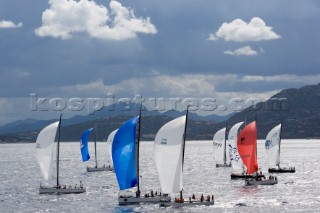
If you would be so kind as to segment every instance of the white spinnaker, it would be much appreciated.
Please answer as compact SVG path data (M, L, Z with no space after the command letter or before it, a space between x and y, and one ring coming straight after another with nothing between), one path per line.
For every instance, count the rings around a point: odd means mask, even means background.
M154 144L155 160L156 165L159 176L160 184L162 193L177 193L183 189L182 161L183 149L183 138L186 119L186 116L182 116L167 123L161 127L156 136Z
M117 128L116 130L112 131L109 135L107 141L107 156L108 162L111 168L112 167L113 169L112 151L112 146L113 140L115 135L118 130Z
M232 173L239 174L244 173L245 171L245 167L241 158L238 152L237 147L237 143L238 131L241 126L243 123L244 122L239 122L232 126L230 130L229 129L228 140L228 149L227 149L229 154L228 154L231 161L232 169Z
M265 148L268 156L268 160L269 168L273 168L277 166L279 166L280 160L280 145L279 147L280 142L280 138L281 124L280 124L276 126L268 133L265 143Z
M213 138L213 140L214 156L216 163L224 163L225 155L225 140L226 128L223 128L216 132Z
M49 125L39 132L36 142L37 161L38 161L42 174L45 180L49 180L53 178L54 178L53 157L54 140L55 140L57 130L59 123L59 121Z

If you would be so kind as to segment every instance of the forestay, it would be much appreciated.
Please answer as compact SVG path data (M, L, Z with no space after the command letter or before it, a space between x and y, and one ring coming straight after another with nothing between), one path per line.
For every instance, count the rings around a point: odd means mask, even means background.
M112 145L112 155L114 167L120 190L128 189L133 187L137 185L136 168L136 128L139 117L138 115L137 117L133 118L126 122L119 128L114 137Z
M213 138L214 156L216 163L226 163L226 152L225 154L226 146L225 148L226 142L225 144L226 137L225 139L226 132L226 128L223 128L216 132Z
M236 173L240 174L245 172L244 169L245 169L244 166L243 162L239 154L237 147L237 143L238 131L241 126L243 123L244 122L239 122L232 126L230 130L228 135L229 157L231 161L232 169L232 173Z
M54 177L53 156L54 141L55 139L59 122L56 122L49 125L39 132L36 142L36 146L37 160L39 164L43 177L45 180L49 180L53 178Z
M118 129L117 129L113 131L109 134L107 141L107 155L110 167L113 167L112 152L112 145L116 132L117 134Z
M91 132L93 129L94 128L90 128L86 130L85 130L82 135L80 141L80 146L82 158L83 162L88 161L90 158L88 147L88 142L89 136Z
M183 186L182 164L183 162L183 138L186 119L186 116L182 116L167 123L161 127L156 136L154 144L155 160L156 165L159 176L160 184L162 193L168 193L166 194L176 193L182 190Z
M281 137L280 139L281 129L281 124L280 124L276 126L268 133L265 143L265 148L268 156L268 160L269 168L273 168L277 166L279 167L280 161L280 143Z

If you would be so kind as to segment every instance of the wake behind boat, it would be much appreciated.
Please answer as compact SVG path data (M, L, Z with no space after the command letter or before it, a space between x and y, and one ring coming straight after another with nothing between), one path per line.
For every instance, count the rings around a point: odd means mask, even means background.
M155 194L152 193L152 196L142 196L140 191L139 174L139 153L140 135L141 113L141 107L140 110L140 116L131 119L126 122L119 128L114 137L112 148L112 156L113 160L114 168L119 186L120 190L118 201L119 205L130 205L142 203L158 203L162 201L166 202L171 200L171 197L167 195L159 193ZM128 195L129 192L123 191L132 188L137 187L135 195ZM138 128L136 127L139 122Z
M238 151L241 157L241 158L247 169L246 174L250 174L252 175L257 174L258 169L257 154L257 134L256 121L252 122L246 126L244 128L240 133L238 137L237 142ZM272 179L258 178L257 175L255 179L247 180L246 178L245 183L247 185L273 185L278 183L278 181L276 177Z
M271 130L268 134L266 138L265 144L265 148L268 156L268 163L269 167L268 169L269 173L294 173L295 171L295 167L288 167L290 168L284 167L280 167L280 154L281 142L282 124L279 124Z
M78 187L77 183L73 188L70 184L68 188L67 185L60 185L59 180L59 163L60 141L61 115L59 121L49 125L42 130L40 132L38 136L36 141L37 159L43 176L45 180L50 180L54 178L54 174L56 169L56 177L57 179L56 186L51 187L40 185L39 194L63 194L82 193L87 192L81 181ZM53 154L54 142L57 132L58 128L58 132L57 151L56 168L53 167Z
M226 127L225 127L216 132L213 138L214 156L216 163L216 168L223 167L231 167L231 163L229 159L227 161L227 155L226 148L227 150L226 131Z
M194 194L191 198L190 196L188 201L183 198L183 172L184 158L185 148L186 134L188 115L188 108L187 111L186 116L182 116L171 121L162 126L158 132L156 136L154 145L155 153L155 160L159 176L160 183L162 192L167 194L180 193L180 195L177 199L176 197L174 202L161 202L159 206L162 207L179 207L201 205L213 205L214 201L213 197L208 197L208 201L204 199L203 195L201 196L201 200L196 200Z

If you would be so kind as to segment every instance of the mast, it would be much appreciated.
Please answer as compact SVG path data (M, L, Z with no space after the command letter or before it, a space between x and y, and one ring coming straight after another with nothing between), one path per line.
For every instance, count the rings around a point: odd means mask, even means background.
M226 164L226 157L227 159L226 153L227 155L226 150L226 144L227 130L227 121L225 125L226 127L225 126L226 130L225 128L225 133L224 148L224 152L223 159L225 166Z
M282 123L283 123L281 120L280 125L281 125L280 128L280 133L279 138L280 136L279 141L279 151L278 149L279 155L279 160L277 164L279 165L277 165L280 170L280 149L281 145L282 133Z
M57 186L59 186L59 158L60 142L60 136L61 122L62 114L61 112L60 116L58 128L58 134L57 149L57 157L56 161L57 171Z
M96 169L98 167L97 160L97 126L95 123L95 139L94 143L95 153L95 161L96 167L95 165Z
M189 104L187 107L186 118L184 132L183 138L182 149L182 172L183 170L184 160L185 148L186 136L187 126L188 118L188 114ZM180 199L183 199L182 190L180 192Z
M139 122L138 126L138 130L136 146L136 170L137 186L137 192L136 192L139 197L140 195L140 191L139 174L139 152L140 140L141 124L141 117L142 105L142 101L140 104L139 117L138 124Z

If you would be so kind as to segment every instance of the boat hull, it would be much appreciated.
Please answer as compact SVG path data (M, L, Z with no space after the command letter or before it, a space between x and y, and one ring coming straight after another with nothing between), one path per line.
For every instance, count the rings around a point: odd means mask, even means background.
M257 177L252 175L238 174L231 174L231 179L243 179L247 178L251 179ZM266 176L264 175L260 175L259 173L258 178L262 178Z
M164 203L172 201L170 196L155 196L153 197L119 197L118 200L119 205L131 205L143 203L158 203L162 202Z
M245 184L248 186L253 185L273 185L278 184L278 180L246 180Z
M39 194L77 194L86 192L86 189L84 188L65 188L67 189L52 187L43 187L39 188Z
M270 173L295 173L295 168L269 168L268 171Z
M87 172L93 172L108 171L113 171L113 169L108 167L87 167Z
M176 202L162 202L158 205L161 207L169 207L178 208L188 206L193 206L206 205L204 206L214 205L214 201L202 201L204 202L198 201L193 201L189 202L182 202L184 203Z
M223 167L231 167L231 164L216 164L216 168Z

